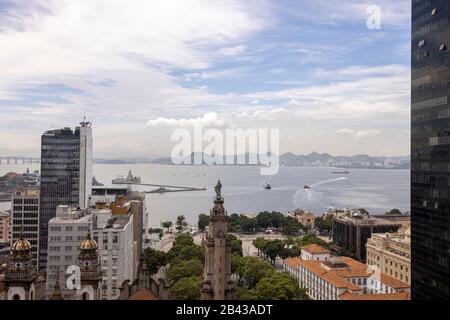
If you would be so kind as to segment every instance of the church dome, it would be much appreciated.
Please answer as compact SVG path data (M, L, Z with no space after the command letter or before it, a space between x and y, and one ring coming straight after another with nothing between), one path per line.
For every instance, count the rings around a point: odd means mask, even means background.
M19 240L18 240L12 245L11 250L14 251L27 251L31 249L31 245L29 241L26 240L21 236Z
M98 248L97 242L91 238L90 234L89 232L85 240L81 243L80 248L80 250L94 250Z

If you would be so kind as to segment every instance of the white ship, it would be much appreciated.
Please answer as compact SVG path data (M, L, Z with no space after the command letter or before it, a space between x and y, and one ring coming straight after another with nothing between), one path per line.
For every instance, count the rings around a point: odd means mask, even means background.
M137 176L133 176L133 175L130 169L126 177L124 177L120 175L115 179L112 180L112 183L115 184L140 184L141 182L141 178Z

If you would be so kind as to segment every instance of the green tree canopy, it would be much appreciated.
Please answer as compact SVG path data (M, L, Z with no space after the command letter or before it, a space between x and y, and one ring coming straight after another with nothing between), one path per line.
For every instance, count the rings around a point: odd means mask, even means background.
M260 228L266 229L271 226L272 226L272 214L266 211L259 213L257 217L257 221Z
M187 222L185 221L186 219L184 215L180 215L179 217L178 215L176 222L176 227L177 225L176 229L180 231L183 230L184 227L187 226Z
M167 221L162 223L163 228L166 228L168 232L169 230L173 225L173 222L171 221Z
M267 277L262 278L258 283L255 288L255 293L258 300L296 300L303 299L307 298L304 290L300 289L296 279L286 273L275 272L271 275Z
M201 277L193 276L194 277L183 278L174 283L171 288L171 300L200 300L201 296L201 284L202 280Z
M186 278L194 276L201 277L203 273L203 262L196 258L189 260L178 260L176 264L172 264L166 274L168 279L174 282L176 282L183 278Z
M385 215L402 215L402 212L398 209L395 208L390 211L385 213L387 214Z
M238 273L242 273L243 277L247 282L249 288L254 288L261 278L268 276L274 272L272 266L268 263L256 257L247 256L243 258L244 262L242 266L242 270L238 270Z
M231 234L227 234L227 239L230 243L232 251L232 254L236 254L240 256L243 256L242 241L240 240L235 236Z
M299 232L302 227L302 226L295 217L286 217L282 222L281 226L282 230L283 233L287 235L292 235Z
M200 214L198 220L198 226L199 230L204 231L209 224L209 216L205 214Z
M161 251L157 251L151 248L146 248L144 251L144 258L146 259L147 265L148 265L150 274L152 275L157 273L160 267L165 266L168 262L168 258L166 253Z

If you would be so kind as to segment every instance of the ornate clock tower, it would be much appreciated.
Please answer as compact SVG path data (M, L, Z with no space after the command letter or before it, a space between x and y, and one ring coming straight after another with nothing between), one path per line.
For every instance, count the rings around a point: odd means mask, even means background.
M221 190L222 186L220 180L215 188L216 194L214 201L214 208L210 211L209 226L209 233L204 240L205 252L205 257L204 280L202 286L202 300L229 300L233 299L234 293L234 285L231 279L231 247L227 237L227 213L224 208L224 199L221 194Z

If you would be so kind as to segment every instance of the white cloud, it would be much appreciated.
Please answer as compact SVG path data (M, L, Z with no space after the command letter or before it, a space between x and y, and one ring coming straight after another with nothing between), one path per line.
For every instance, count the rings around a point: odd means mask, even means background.
M377 129L359 130L353 130L345 128L344 129L340 129L335 132L339 134L349 135L353 137L357 140L364 140L369 139L382 134L382 131Z
M160 117L154 120L149 120L146 124L150 127L158 128L163 127L186 127L197 126L208 127L221 128L228 127L229 125L228 121L214 112L210 112L200 117L187 119L177 119Z

